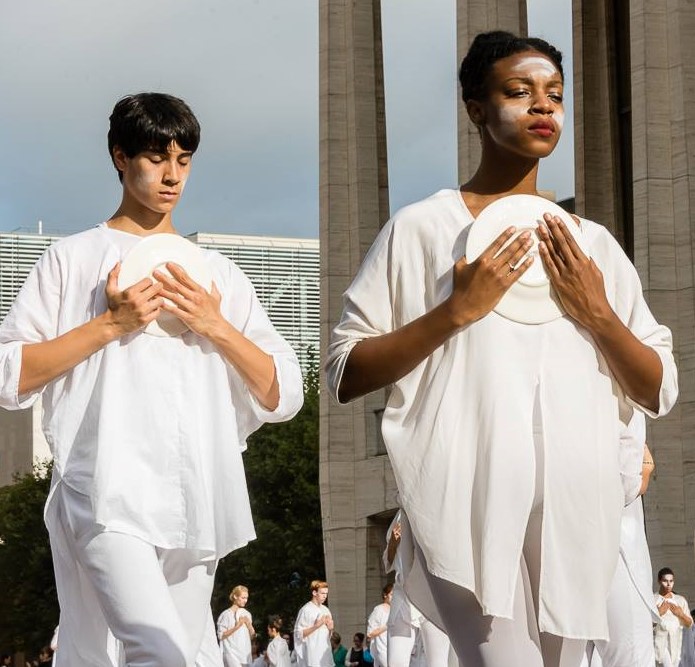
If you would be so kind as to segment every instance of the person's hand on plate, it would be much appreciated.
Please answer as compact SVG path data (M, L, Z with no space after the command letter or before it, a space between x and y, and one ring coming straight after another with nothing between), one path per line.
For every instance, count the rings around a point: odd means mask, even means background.
M204 337L209 338L216 327L226 323L220 312L221 295L213 281L209 292L193 280L181 266L170 261L165 266L172 276L167 276L163 271L155 271L153 277L164 285L160 295L165 299L162 309L174 315L183 321L189 329Z
M159 316L164 303L161 294L163 287L162 282L154 282L149 278L145 278L121 291L118 285L118 279L120 272L121 264L119 261L109 273L105 290L111 321L121 335L135 332L145 327Z
M611 308L607 300L602 273L591 258L586 256L565 224L558 216L544 215L545 225L539 225L538 232L540 238L539 253L544 264L552 286L567 314L591 332L598 318L605 317Z
M462 325L478 320L488 314L497 304L505 293L532 264L534 258L528 257L518 264L532 245L529 231L524 231L505 248L505 243L511 239L515 231L515 227L510 227L498 236L477 259L469 263L464 255L453 267L453 289L449 301L455 321Z

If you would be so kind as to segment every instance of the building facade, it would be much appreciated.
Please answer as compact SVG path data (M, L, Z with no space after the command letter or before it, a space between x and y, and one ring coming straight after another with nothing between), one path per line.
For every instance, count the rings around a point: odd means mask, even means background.
M319 244L317 240L199 233L187 237L193 242L204 248L216 250L237 263L250 279L273 324L294 348L304 369L308 368L312 358L318 359L319 335ZM50 458L50 451L41 430L41 405L39 401L30 409L18 411L0 410L0 486L11 482L13 474L29 471L35 460ZM0 321L5 317L28 274L45 249L62 236L55 235L0 233Z

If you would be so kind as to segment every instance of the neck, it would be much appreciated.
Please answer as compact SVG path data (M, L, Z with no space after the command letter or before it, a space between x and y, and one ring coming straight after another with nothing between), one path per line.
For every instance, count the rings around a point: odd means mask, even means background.
M526 158L511 155L507 152L503 151L495 144L483 141L483 151L480 164L473 177L461 187L467 205L475 217L486 206L493 201L505 196L515 194L527 194L538 195L537 189L538 159Z
M140 205L136 202L131 202L124 198L118 209L107 222L109 227L142 236L158 233L176 233L172 220L171 212L163 213L155 212Z

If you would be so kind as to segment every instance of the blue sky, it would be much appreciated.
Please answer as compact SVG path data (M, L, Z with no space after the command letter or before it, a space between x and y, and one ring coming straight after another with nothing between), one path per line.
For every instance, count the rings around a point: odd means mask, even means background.
M106 150L107 118L116 100L125 94L146 90L168 92L184 98L198 114L204 134L185 196L174 217L181 233L199 231L310 237L318 236L318 0L147 0L63 0L35 0L2 4L0 10L0 144L4 160L0 161L0 231L35 228L42 219L45 233L79 231L107 218L119 205L120 187ZM456 77L454 0L382 0L391 197L392 209L456 183L455 127ZM548 37L569 54L569 0L529 0L530 32ZM567 128L557 163L544 166L541 185L563 197L572 194L571 128Z

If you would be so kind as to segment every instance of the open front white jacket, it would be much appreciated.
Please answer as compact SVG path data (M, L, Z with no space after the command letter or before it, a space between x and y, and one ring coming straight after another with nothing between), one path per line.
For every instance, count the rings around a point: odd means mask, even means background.
M539 398L545 447L544 504L539 614L539 629L570 638L608 638L605 601L617 559L623 496L618 457L620 422L628 423L633 405L619 388L590 335L567 316L539 326L512 322L493 312L459 332L392 387L383 419L382 431L396 477L402 504L432 573L473 591L486 614L510 618L522 546L534 493L535 466L532 417L535 397ZM335 396L349 352L359 340L393 331L433 309L451 293L453 263L464 255L468 228L473 219L457 190L443 190L398 212L383 228L345 296L344 316L334 332L327 359L328 386ZM615 240L602 226L582 219L581 228L586 247L603 273L608 300L620 318L640 340L658 352L663 368L659 415L669 411L678 394L670 331L656 322L645 303L636 271Z
M140 331L113 341L49 384L43 390L43 428L54 457L54 476L91 499L96 522L109 530L135 535L159 547L196 549L218 558L255 538L241 455L247 437L263 423L290 419L302 405L303 395L301 372L294 352L270 323L249 280L237 266L217 252L203 251L222 297L221 308L224 317L274 359L280 390L280 402L275 411L266 411L249 392L236 370L222 357L212 343L190 331L170 339L153 336ZM11 410L30 406L41 392L18 396L22 344L52 339L106 311L105 285L109 271L141 237L111 229L104 224L54 243L37 263L0 328L0 406Z

